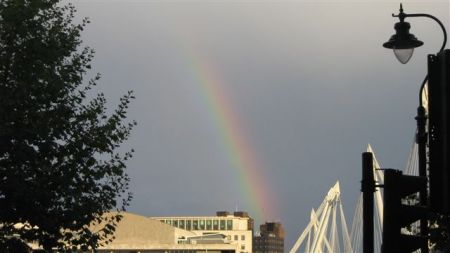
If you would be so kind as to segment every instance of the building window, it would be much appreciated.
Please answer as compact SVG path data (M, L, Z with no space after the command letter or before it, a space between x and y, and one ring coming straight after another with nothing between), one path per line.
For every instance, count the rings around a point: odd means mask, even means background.
M225 220L220 220L220 230L225 230Z
M198 220L193 220L193 230L198 230Z
M192 229L191 226L191 220L186 220L186 228L187 230L191 230Z
M199 225L200 230L204 230L205 228L205 221L204 220L200 220L199 222L200 226Z
M206 220L206 230L212 230L212 221L210 220Z
M213 220L213 229L215 230L219 230L219 221L217 220Z
M184 229L185 229L185 221L183 220L179 220L179 228Z
M241 247L242 250L245 250L245 244L242 244Z
M173 226L178 227L178 220L174 220L173 222Z
M232 220L228 220L226 221L227 225L227 230L232 230Z
M241 235L241 240L244 241L245 239L245 235Z
M234 240L237 241L238 241L238 235L234 235Z

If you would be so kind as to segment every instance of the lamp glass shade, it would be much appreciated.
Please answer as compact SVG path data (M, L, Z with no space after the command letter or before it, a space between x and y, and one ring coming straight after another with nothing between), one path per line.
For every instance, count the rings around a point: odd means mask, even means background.
M393 49L396 57L402 64L406 64L411 58L414 51L414 48L422 46L423 42L417 39L413 34L409 33L410 25L408 22L401 21L401 22L396 23L394 27L396 31L396 33L390 37L390 39L382 45L386 48Z
M409 61L413 54L414 50L414 48L398 49L394 48L393 50L396 57L402 64L406 64Z

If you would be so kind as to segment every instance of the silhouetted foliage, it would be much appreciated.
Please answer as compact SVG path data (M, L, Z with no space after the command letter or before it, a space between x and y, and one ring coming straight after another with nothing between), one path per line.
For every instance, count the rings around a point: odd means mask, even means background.
M436 213L430 212L429 215L429 238L433 249L434 250L430 252L450 253L450 216L448 216ZM414 194L409 196L409 197L405 199L404 203L410 205L419 205L419 194ZM414 234L418 234L421 227L416 227L411 224L407 229L410 232Z
M450 216L443 215L437 214L435 214L430 217L431 221L430 234L430 239L433 244L435 244L434 249L438 250L440 252L445 253L450 252Z
M63 4L58 0L2 0L0 4L0 245L9 245L7 240L35 241L47 251L52 248L66 249L73 247L97 247L102 239L110 238L120 217L120 213L105 219L101 216L110 210L124 210L132 198L128 190L129 178L125 171L125 163L131 156L132 151L121 153L116 150L128 137L135 122L124 122L128 105L133 96L130 92L121 98L117 108L109 114L106 108L106 100L103 94L87 94L99 79L99 75L87 80L86 76L93 56L93 50L83 46L79 35L88 22L86 18L79 24L74 23L75 8L69 4ZM106 224L101 231L89 231L89 225L95 223ZM0 252L9 252L1 248Z
M25 242L17 238L13 237L9 238L7 239L9 240L0 240L0 249L4 252L9 253L7 252L22 253L29 253L30 251L30 249Z

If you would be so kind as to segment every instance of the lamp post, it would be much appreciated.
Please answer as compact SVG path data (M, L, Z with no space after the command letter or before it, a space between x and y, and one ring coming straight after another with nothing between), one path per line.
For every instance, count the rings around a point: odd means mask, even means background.
M443 32L444 37L442 46L439 51L440 52L444 50L446 44L447 38L447 34L445 28L440 20L435 17L431 15L422 13L414 14L407 14L403 12L402 4L400 4L400 9L398 15L392 14L393 17L399 17L400 22L396 23L394 27L396 31L396 34L392 35L388 41L383 44L383 47L393 49L395 54L397 58L401 63L406 64L409 60L413 54L414 48L422 46L423 42L417 39L414 35L409 33L410 25L409 23L404 21L406 17L425 17L430 18L437 22L440 26Z
M423 42L417 39L414 35L409 33L410 25L409 23L404 21L406 17L425 17L430 18L437 22L441 28L443 33L443 42L438 54L444 50L447 40L447 33L445 28L441 21L435 17L429 14L420 13L416 14L407 14L403 12L402 4L400 4L400 9L398 15L392 14L393 17L399 17L400 22L396 23L394 27L396 31L396 34L392 35L388 41L383 44L383 47L390 49L393 49L394 53L397 58L402 64L406 64L412 56L414 48L422 46ZM428 79L428 74L422 83L419 96L420 106L422 106L422 94L424 86Z
M411 58L415 48L423 45L423 42L417 39L413 34L409 33L410 26L409 22L404 22L405 18L416 17L423 17L430 18L437 22L442 29L444 37L442 46L436 55L438 55L443 53L447 40L447 34L442 22L432 15L420 13L416 14L407 14L403 12L402 4L400 4L399 15L392 14L393 17L398 17L400 21L394 25L396 32L388 41L382 45L386 48L393 49L396 57L401 63L406 64ZM427 118L426 111L423 105L422 96L425 84L427 83L429 74L427 74L422 83L419 94L419 105L416 118L417 124L417 128L416 143L418 144L419 176L423 177L427 177L427 154L426 145L430 138L427 134L426 128L427 122ZM427 237L428 235L428 220L425 218L420 220L420 225L421 235ZM425 206L429 206L427 196L427 188L424 188L420 193L420 205ZM421 252L428 252L428 247L421 249ZM439 105L439 107L443 107L445 105ZM439 82L443 82L441 79Z

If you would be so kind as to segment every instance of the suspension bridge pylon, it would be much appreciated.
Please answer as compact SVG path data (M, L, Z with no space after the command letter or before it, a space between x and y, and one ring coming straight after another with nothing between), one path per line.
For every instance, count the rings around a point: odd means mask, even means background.
M322 203L317 210L312 209L309 223L298 239L290 251L290 253L300 252L311 253L337 253L341 252L350 253L354 252L352 248L342 204L340 196L340 189L339 182L337 182L329 191ZM339 233L339 225L341 229Z

